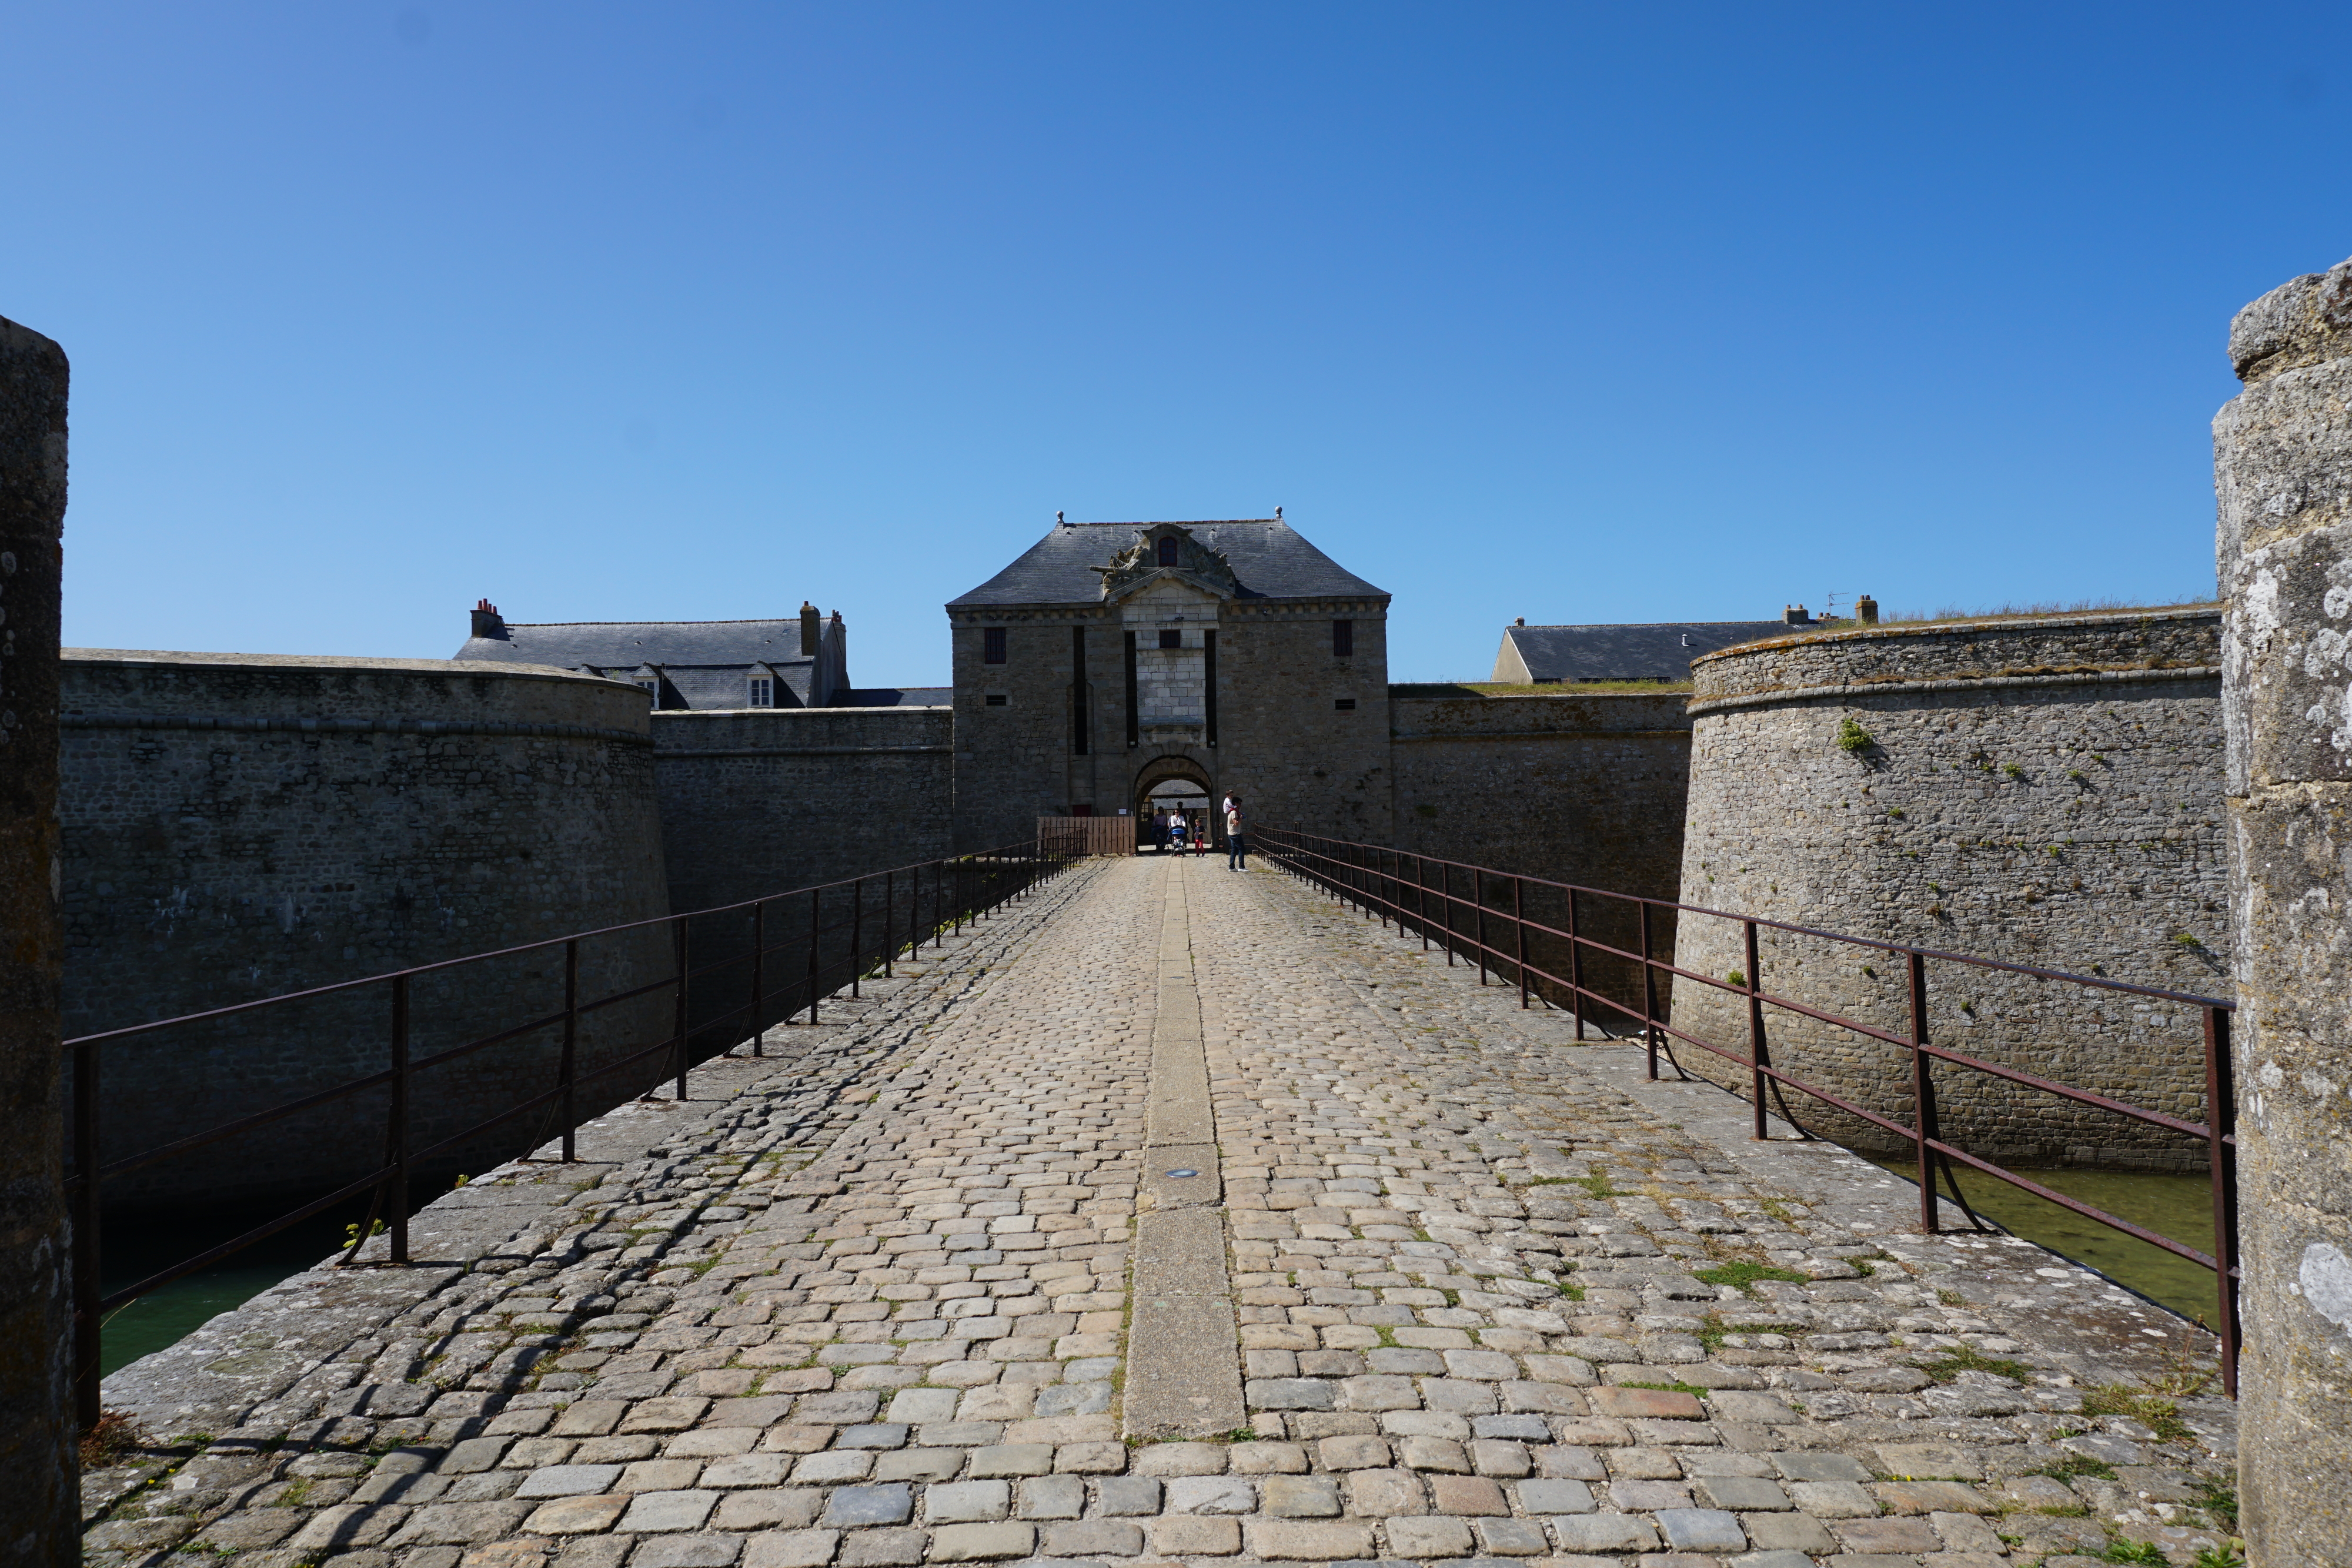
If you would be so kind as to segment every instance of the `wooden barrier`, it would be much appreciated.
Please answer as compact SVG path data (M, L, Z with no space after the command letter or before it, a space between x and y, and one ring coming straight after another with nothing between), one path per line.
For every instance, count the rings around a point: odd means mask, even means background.
M1132 856L1138 852L1137 821L1130 816L1087 817L1039 817L1037 831L1042 852L1069 855L1105 856Z

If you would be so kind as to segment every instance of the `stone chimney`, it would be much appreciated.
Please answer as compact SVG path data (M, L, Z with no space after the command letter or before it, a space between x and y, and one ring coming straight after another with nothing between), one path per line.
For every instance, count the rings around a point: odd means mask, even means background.
M1854 615L1864 625L1874 626L1878 623L1879 609L1877 601L1867 593L1857 596L1854 605Z
M471 612L471 637L482 639L506 640L508 636L506 625L498 609L486 598L482 598Z
M1527 624L1524 617L1519 617L1515 619L1514 625L1517 627L1523 627Z
M819 650L822 628L822 613L813 603L804 601L800 612L801 632L801 653L805 656L814 656Z
M1808 625L1812 623L1809 610L1803 605L1784 606L1783 621L1786 625Z

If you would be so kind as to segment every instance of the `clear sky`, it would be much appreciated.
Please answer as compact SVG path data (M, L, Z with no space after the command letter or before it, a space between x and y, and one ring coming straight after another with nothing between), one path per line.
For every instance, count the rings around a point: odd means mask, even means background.
M842 609L860 685L945 680L944 601L982 581L1066 512L1074 521L1286 516L1337 559L1391 591L1396 679L1482 676L1506 622L1756 618L1864 590L1892 609L2210 593L2210 416L2235 388L2221 350L2229 315L2263 289L2351 254L2352 10L2340 6L913 4L35 4L2 3L0 312L59 339L75 362L66 639L84 645L442 657L482 594L517 621L743 618Z

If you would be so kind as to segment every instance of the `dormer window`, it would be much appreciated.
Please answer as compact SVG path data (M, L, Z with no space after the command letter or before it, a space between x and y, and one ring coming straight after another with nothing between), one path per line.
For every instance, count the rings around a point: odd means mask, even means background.
M656 678L639 678L635 684L647 694L652 706L659 707L659 679Z
M1179 564L1179 549L1177 539L1172 536L1163 536L1157 543L1158 562L1160 566L1172 568Z
M752 676L747 680L747 706L763 708L773 706L773 680L769 676Z

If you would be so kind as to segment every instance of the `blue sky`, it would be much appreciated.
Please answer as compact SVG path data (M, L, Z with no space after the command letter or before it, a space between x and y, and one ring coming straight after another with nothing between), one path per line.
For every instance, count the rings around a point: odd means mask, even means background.
M2235 388L2221 349L2229 315L2263 289L2352 254L2352 168L2340 153L2352 13L2337 7L858 4L0 5L0 141L11 150L0 311L63 341L76 364L66 638L83 645L444 657L482 594L516 620L723 619L841 608L861 685L944 679L944 601L983 580L1066 512L1075 520L1286 516L1338 559L1393 592L1391 670L1401 680L1483 675L1504 622L1768 618L1787 601L1868 590L1890 609L2210 592L2210 417Z

